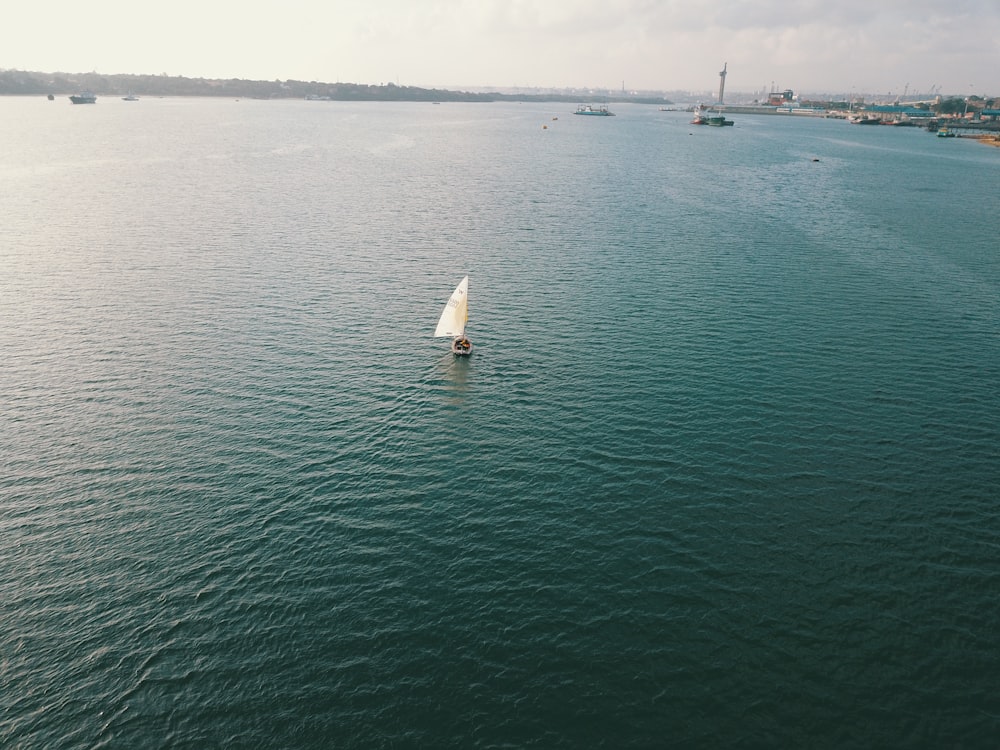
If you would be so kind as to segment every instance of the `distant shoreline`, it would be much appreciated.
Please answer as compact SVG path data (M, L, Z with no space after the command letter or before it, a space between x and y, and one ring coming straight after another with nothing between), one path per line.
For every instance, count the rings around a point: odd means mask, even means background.
M31 96L67 96L83 90L95 92L99 97L122 96L134 92L136 96L161 96L222 97L256 99L311 99L337 101L482 102L507 101L536 102L564 102L599 101L609 103L629 102L665 105L674 103L658 92L644 92L631 94L597 90L569 90L559 93L513 93L460 91L399 85L390 82L377 85L286 80L264 81L257 80L188 78L183 76L85 73L79 74L0 70L0 95Z

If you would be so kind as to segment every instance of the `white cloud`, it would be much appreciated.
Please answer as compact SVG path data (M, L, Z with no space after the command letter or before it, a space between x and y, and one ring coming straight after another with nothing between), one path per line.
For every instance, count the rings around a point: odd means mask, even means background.
M996 64L996 39L1000 38L1000 3L992 0L724 0L708 3L674 0L348 0L325 6L309 0L204 3L182 0L166 5L141 6L119 0L93 0L89 4L55 0L45 5L19 3L0 28L0 67L55 71L164 72L193 76L357 81L367 83L390 81L429 86L496 85L620 86L623 79L630 88L715 90L721 63L729 62L728 91L751 91L771 83L806 91L889 91L912 85L965 92L977 78L983 91L1000 83L988 78Z

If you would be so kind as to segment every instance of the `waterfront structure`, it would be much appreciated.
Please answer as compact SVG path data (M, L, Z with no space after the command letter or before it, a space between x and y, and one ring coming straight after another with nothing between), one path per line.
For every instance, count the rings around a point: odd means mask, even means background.
M919 109L909 105L867 105L862 108L867 117L873 116L885 122L899 122L916 121L925 123L934 118L936 113L928 109Z
M775 107L784 106L786 107L791 105L794 100L794 93L792 89L787 89L781 92L770 92L768 98L768 104Z

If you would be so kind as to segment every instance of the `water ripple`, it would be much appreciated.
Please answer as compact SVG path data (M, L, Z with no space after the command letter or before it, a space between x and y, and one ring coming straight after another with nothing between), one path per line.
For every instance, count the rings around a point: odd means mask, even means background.
M987 195L996 174L994 149L947 156L920 134L846 132L843 123L743 117L733 131L689 134L686 117L630 105L608 124L554 116L551 105L418 105L146 100L127 115L102 104L89 125L38 113L34 129L15 124L4 144L5 225L1 386L6 396L0 450L0 745L16 747L408 746L643 747L660 744L772 746L980 746L999 729L989 678L996 671L998 424L998 269L986 222L961 195L911 189L933 179ZM429 332L448 292L470 272L474 356L456 360Z

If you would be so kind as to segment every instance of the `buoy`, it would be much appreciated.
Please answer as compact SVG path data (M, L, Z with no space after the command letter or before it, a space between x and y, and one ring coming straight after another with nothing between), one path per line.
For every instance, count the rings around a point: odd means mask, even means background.
M543 129L547 129L548 127L547 125L543 125Z

